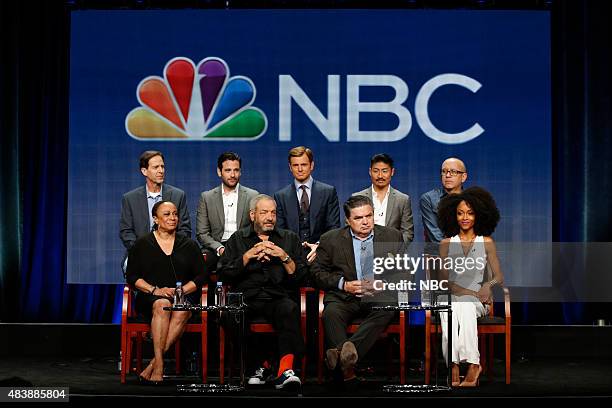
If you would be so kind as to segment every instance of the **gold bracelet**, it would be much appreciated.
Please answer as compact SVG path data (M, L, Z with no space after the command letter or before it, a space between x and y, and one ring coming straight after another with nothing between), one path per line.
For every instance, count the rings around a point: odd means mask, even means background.
M493 279L490 281L489 282L490 287L492 287L496 285L498 283L496 279Z

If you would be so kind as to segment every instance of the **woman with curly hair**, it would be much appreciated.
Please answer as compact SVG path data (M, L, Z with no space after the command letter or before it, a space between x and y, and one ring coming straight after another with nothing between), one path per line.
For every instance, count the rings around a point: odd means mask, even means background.
M478 348L477 319L485 315L492 301L491 287L503 284L503 275L501 271L494 241L490 236L494 231L500 218L499 211L491 194L480 187L471 187L458 194L451 194L441 200L438 209L438 224L446 237L440 244L440 254L444 265L452 265L452 268L443 269L441 279L448 279L452 302L452 386L471 387L477 386L481 371L480 356ZM441 312L443 355L447 362L447 342L449 334L447 330L447 315ZM464 381L460 382L459 363L469 364ZM492 274L492 278L485 282L487 266Z

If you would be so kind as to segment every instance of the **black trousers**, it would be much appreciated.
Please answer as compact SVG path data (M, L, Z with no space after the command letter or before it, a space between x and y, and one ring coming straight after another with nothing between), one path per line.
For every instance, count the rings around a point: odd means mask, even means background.
M208 274L215 273L217 268L217 263L219 258L216 253L217 252L207 248L202 250L202 253L206 255L205 258L205 267Z
M283 356L287 354L294 354L296 359L300 358L304 352L304 343L300 326L300 312L298 304L289 297L280 297L271 299L253 299L248 301L247 318L247 324L254 319L262 317L268 322L272 324L277 334L277 341L279 356Z
M242 338L247 348L246 361L248 371L260 367L264 360L273 361L287 354L294 354L294 361L298 361L303 355L305 348L300 326L300 311L297 303L289 297L279 297L271 299L252 299L246 300L248 307L246 313L246 323L247 329L246 338ZM251 322L259 321L262 317L266 322L272 324L275 330L276 344L265 343L269 338L262 335L249 332L248 327ZM235 340L230 341L230 348L235 351L240 346L237 342L239 338L238 327L231 319L231 314L225 313L221 322Z
M349 340L354 343L360 360L364 357L374 344L380 335L386 328L394 317L396 313L393 311L371 311L373 304L369 302L362 302L357 299L345 301L337 300L332 300L326 303L324 309L322 316L328 348L340 348L345 341ZM364 318L357 331L349 338L346 331L349 324L356 318Z

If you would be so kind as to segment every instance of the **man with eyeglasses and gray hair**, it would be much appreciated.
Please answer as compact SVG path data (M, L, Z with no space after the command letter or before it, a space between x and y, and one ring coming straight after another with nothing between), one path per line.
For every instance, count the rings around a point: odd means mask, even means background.
M442 186L429 191L423 194L420 199L420 207L425 234L425 241L437 244L444 238L444 235L438 226L437 215L438 217L438 204L443 197L449 194L459 193L463 190L463 185L468 178L468 174L464 162L457 158L448 158L442 164L440 172Z

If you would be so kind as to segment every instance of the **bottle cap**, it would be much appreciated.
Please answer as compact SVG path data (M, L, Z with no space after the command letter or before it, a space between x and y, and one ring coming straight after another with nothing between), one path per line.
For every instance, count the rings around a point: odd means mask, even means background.
M182 282L181 281L177 281L176 284L177 285L182 285Z
M222 286L224 284L220 281L219 281L215 284L218 286Z

